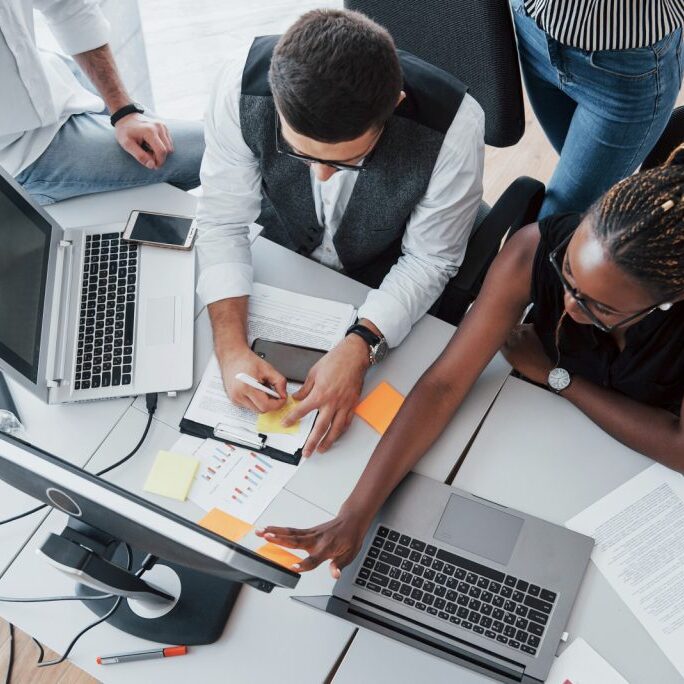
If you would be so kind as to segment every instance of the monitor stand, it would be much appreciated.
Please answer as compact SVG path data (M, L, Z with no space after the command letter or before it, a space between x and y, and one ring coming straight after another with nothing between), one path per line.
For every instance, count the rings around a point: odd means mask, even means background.
M134 549L132 553L131 572L126 571L127 552L124 545L101 531L70 518L67 527L60 535L51 535L41 550L62 570L66 570L64 562L54 558L69 552L71 545L83 546L94 555L89 558L95 561L80 565L90 580L116 586L105 567L98 572L99 561L108 561L121 583L135 585L136 597L124 596L120 606L106 622L125 632L155 642L172 645L197 645L213 643L220 638L241 587L240 583L230 581L159 559L139 580L133 576L148 555ZM87 600L91 597L117 592L94 588L77 582L76 593L87 607L99 616L105 615L118 599ZM52 539L52 546L46 554L46 548Z

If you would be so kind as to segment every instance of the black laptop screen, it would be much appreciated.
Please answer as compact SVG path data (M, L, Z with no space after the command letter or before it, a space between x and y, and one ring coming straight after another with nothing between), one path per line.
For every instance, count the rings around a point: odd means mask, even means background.
M19 372L33 382L37 381L45 289L49 257L51 225L24 200L4 178L0 177L0 357Z

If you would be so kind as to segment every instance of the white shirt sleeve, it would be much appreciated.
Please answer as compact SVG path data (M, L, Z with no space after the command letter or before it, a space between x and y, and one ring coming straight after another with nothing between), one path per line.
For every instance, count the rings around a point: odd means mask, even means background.
M243 139L240 123L239 107L242 75L249 46L245 46L234 55L219 73L205 116L205 150L200 173L203 192L198 204L197 217L198 240L196 245L200 272L197 291L205 305L223 299L251 294L253 274L249 236L249 225L259 217L261 206L261 176L258 161Z
M484 159L484 114L480 105L467 93L444 139L426 193L411 213L402 242L402 255L384 279L379 288L370 292L358 315L373 322L386 338L390 347L398 346L413 326L432 306L461 265L481 200Z
M33 0L33 6L44 15L55 37L66 54L73 55L97 48L107 44L109 37L110 25L100 9L99 4L96 0Z

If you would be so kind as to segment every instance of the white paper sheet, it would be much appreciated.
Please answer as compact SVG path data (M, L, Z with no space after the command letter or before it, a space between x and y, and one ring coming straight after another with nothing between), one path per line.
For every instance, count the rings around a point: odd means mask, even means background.
M297 470L295 466L277 461L261 454L210 439L205 440L184 436L170 449L175 453L184 453L198 459L200 464L189 492L188 499L206 511L216 507L249 523L254 523L287 483Z
M623 677L581 638L578 638L556 658L545 684L629 684Z
M342 338L355 316L355 309L350 305L303 295L256 283L250 300L248 340L250 345L257 337L321 349L330 349ZM212 355L195 394L185 414L185 418L213 428L220 424L255 434L257 416L255 412L234 405L227 397L217 358ZM294 434L272 434L268 436L268 446L292 454L302 447L311 431L317 412L312 412L301 420L298 432ZM288 383L288 393L292 394L299 389L300 384Z
M684 476L659 464L654 464L566 523L566 527L596 538L596 545L591 558L680 673L684 676Z

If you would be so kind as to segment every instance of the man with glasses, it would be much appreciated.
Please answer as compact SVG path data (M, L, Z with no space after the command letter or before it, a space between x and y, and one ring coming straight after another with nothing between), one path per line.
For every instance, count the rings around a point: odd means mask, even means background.
M430 309L460 266L482 195L484 117L480 107L457 79L406 53L398 55L389 33L361 14L339 10L316 10L301 17L282 37L258 38L229 61L219 76L205 119L206 150L201 171L203 194L198 207L199 294L210 310L216 352L231 401L262 412L279 408L285 401L285 378L246 346L246 313L253 278L247 226L254 221L263 226L266 237L373 287L359 311L359 322L349 330L347 337L313 368L302 390L294 396L301 402L289 415L292 421L314 409L320 410L316 424L303 452L325 451L349 425L367 368L404 339L414 323ZM233 379L241 371L278 390L280 401Z

